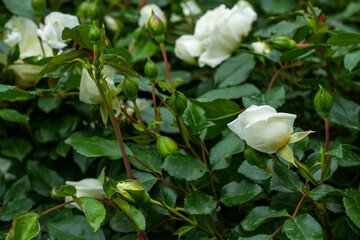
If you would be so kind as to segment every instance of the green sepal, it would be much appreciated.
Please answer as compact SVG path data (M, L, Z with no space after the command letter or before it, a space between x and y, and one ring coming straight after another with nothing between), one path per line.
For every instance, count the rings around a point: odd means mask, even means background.
M302 140L310 134L313 133L315 133L315 131L310 130L308 131L298 132L291 134L289 139L288 142L289 143L295 143Z
M278 155L287 161L292 163L295 167L296 165L294 161L295 159L294 160L294 155L292 150L290 146L291 145L286 144L286 145L277 151Z

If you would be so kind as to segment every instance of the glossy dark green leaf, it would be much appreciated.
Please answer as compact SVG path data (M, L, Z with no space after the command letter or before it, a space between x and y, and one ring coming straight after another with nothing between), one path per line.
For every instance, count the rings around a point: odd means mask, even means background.
M34 11L31 5L31 1L29 0L19 0L15 1L11 0L3 0L3 2L8 11L9 11L15 15L25 16L26 17L33 20L35 23L36 17L35 19Z
M233 155L239 153L243 151L245 147L244 141L237 136L237 135L232 132L227 132L227 133L220 142L217 143L210 151L210 163L213 169L217 170L222 169L228 167L230 163L226 161L229 158Z
M71 148L72 147L64 142L65 141L60 141L56 146L56 153L60 156L65 158L70 150Z
M77 151L73 150L73 157L74 161L79 167L82 173L85 173L90 164L97 158L93 157L87 157L80 154Z
M269 235L263 234L258 234L260 235L256 235L251 237L240 237L236 240L270 240L274 239Z
M244 220L242 220L241 225L245 231L253 231L258 227L265 221L268 219L275 218L284 217L288 215L287 211L284 209L280 211L273 210L270 207L260 206L252 209L249 214L248 214Z
M250 165L247 161L243 161L243 162L239 168L238 168L237 172L242 174L248 178L252 180L258 181L265 180L269 179L269 178L274 175L270 173L264 169L260 168L256 166Z
M303 16L303 14L300 15L302 16L297 16L296 20L294 21L290 21L284 20L279 22L279 23L269 26L269 27L258 30L255 34L258 35L263 38L269 38L279 36L292 36L298 29L303 27L308 26L308 22L306 20Z
M190 156L179 153L169 155L165 160L163 167L170 175L178 179L183 179L188 181L195 180L203 176L207 170L205 164L201 161L200 160Z
M147 172L143 172L134 170L132 171L135 178L137 178L140 183L144 186L145 190L146 191L150 191L153 186L155 185L158 180L153 174Z
M329 121L337 124L344 127L359 131L360 129L360 120L359 116L360 112L360 105L356 103L341 97L334 95L333 98L333 107L331 110L330 116L329 117Z
M9 44L8 46L4 41L0 40L0 52L6 54L4 55L8 55L10 50Z
M69 115L71 116L67 116L62 123L59 129L59 135L64 138L69 136L76 128L77 124L79 120L80 119L76 116Z
M78 45L84 48L91 50L93 50L93 43L89 38L89 33L91 26L92 25L86 24L82 24L80 25L73 27L75 28L71 28L65 27L65 28L62 33L62 39L66 40L67 39L71 39L75 41Z
M104 54L104 63L111 66L112 67L118 71L123 74L127 74L127 75L135 77L139 77L139 74L135 72L130 64L122 57L118 55L112 54Z
M109 222L111 229L117 232L124 233L131 233L136 232L136 231L132 225L126 217L118 212L116 212L111 218Z
M242 98L242 101L246 109L252 105L269 105L275 108L277 108L281 106L285 103L285 91L283 87L276 87L269 90L268 90L263 94L253 94Z
M256 93L260 93L260 90L255 86L251 84L246 83L239 86L232 87L226 88L214 89L207 92L196 99L197 100L203 102L209 102L219 98L228 99L238 99L244 96L247 96Z
M267 13L270 14L284 14L293 10L296 8L296 1L294 0L261 0L260 3L261 8Z
M104 49L104 54L114 54L120 56L126 60L128 63L132 58L132 53L129 52L126 48L122 47L115 47L117 48Z
M19 199L7 202L4 207L0 212L0 220L3 221L11 221L16 215L21 214L30 210L35 204L35 202L30 199L24 199L26 198L22 199Z
M279 179L283 185L287 188L291 190L295 190L299 191L302 190L303 186L303 184L300 180L298 175L293 171L289 169L285 166L281 164L275 163L274 166L274 170Z
M117 198L112 200L118 205L131 220L133 222L133 226L139 229L144 231L146 228L146 221L144 215L136 208L131 205L130 205L125 201L121 199Z
M329 185L325 184L318 186L309 192L308 196L312 199L316 201L318 201L322 199L324 197L329 194L334 193L337 195L342 195L342 193L340 190L333 187Z
M106 238L101 228L94 234L86 219L84 216L74 215L76 216L71 216L64 219L59 222L55 223L51 223L47 224L49 231L49 235L54 238L58 240L67 240L71 239L76 240L105 240Z
M301 48L297 48L287 51L280 56L281 61L283 62L287 62L294 59L299 58L300 58L314 49L320 48L323 49L330 47L329 45L323 44L312 44L312 45L305 47Z
M65 144L66 143L70 145L79 153L84 156L89 157L97 157L106 156L113 160L122 158L121 151L117 140L110 140L102 138L95 136L89 138L83 137L71 136L65 140ZM126 147L127 155L132 156L133 154L130 149Z
M342 157L338 159L337 163L338 161L339 166L344 167L352 167L359 166L360 164L360 156L353 151L349 150L350 149L343 148L342 151Z
M38 101L38 106L43 112L48 113L55 109L59 107L61 103L61 98L59 97L54 97L52 98L39 98Z
M35 212L30 212L23 214L16 217L13 221L11 228L8 233L6 237L6 240L26 240L31 239L35 237L39 234L40 230L40 225L38 221L41 215L39 213Z
M343 199L343 203L345 208L345 211L347 215L359 229L360 227L360 192L354 189L347 189L346 191L346 195Z
M323 232L321 226L313 217L308 214L301 214L303 215L299 215L294 218L290 218L285 221L284 226L282 230L290 239L294 239L315 240L323 240Z
M129 146L131 149L133 153L140 161L144 163L156 172L161 173L162 167L163 162L161 157L157 152L155 146L146 146L142 145L130 144ZM135 166L138 170L145 171L149 172L150 170L145 167L133 158L130 158L130 160L131 164Z
M135 43L135 47L132 53L133 61L134 62L136 62L147 59L147 57L152 57L156 52L156 48L157 48L156 44L152 41L149 41L145 39L141 39L136 45Z
M26 175L14 182L11 186L6 192L4 196L3 201L5 204L9 203L13 201L20 200L27 198L26 193L31 189L31 185L29 179L27 175Z
M201 192L197 191L196 191L188 194L187 194L185 198L184 211L192 215L207 214L211 214L215 209L217 205L216 201L213 197Z
M334 46L346 46L354 44L360 43L360 34L347 32L342 32L332 36L328 39L327 43Z
M358 51L352 52L350 53L345 55L344 60L344 65L345 69L346 69L350 72L357 66L360 60L360 50L356 50Z
M215 84L222 88L230 86L235 86L240 84L246 80L255 66L256 63L252 54L243 53L236 56L232 57L227 60L222 64L218 68L215 73Z
M232 182L224 186L221 191L221 202L227 206L230 207L236 205L241 204L250 200L257 196L258 194L262 192L262 188L258 185L254 183L250 182L246 180L242 180L241 182Z
M180 228L173 233L173 235L177 235L179 238L179 239L186 234L186 233L195 228L194 226L184 226Z
M101 203L97 200L90 197L80 197L80 201L82 202L81 208L83 209L84 213L89 224L94 233L97 232L104 220L105 220L106 212L105 208L102 203Z
M4 139L0 139L1 153L5 156L17 159L17 160L21 161L31 152L32 148L32 144L28 141L24 139L18 138L6 138Z
M10 122L19 123L28 124L29 120L29 118L27 115L20 113L17 110L4 108L2 109L0 109L0 118L4 119L5 120Z
M156 184L152 190L152 192L151 197L156 200L162 202L171 207L174 207L177 199L177 190L161 182L160 182Z

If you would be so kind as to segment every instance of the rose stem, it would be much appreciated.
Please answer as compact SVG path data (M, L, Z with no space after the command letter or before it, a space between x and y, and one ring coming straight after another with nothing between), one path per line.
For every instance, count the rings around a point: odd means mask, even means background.
M156 101L155 88L155 83L151 83L152 87L152 101L153 99L154 112L156 121L159 121L159 117L158 114ZM159 135L160 131L160 126L157 122L156 124L156 131Z
M170 87L171 88L172 88L172 84L169 68L167 56L165 49L164 43L160 43L160 45L164 61L167 75Z
M287 65L281 66L281 68L277 70L276 71L271 80L268 86L267 90L270 90L272 88L275 81L279 74L284 70L289 69L287 68L298 67L302 65L303 64L291 64Z
M302 169L311 180L311 181L315 186L319 186L320 185L319 182L317 182L309 171L305 166L304 168L304 165L297 160L295 159L294 161L296 165L297 166Z
M50 212L58 209L64 206L72 203L76 201L72 200L70 201L68 201L64 203L60 204L45 211L41 213L41 217L42 216Z
M151 130L147 128L146 124L144 123L142 118L141 115L140 111L137 104L136 100L131 101L133 102L135 110L140 122L144 129L144 131L145 131L151 136L155 136L155 135Z
M328 118L325 118L325 136L326 140L325 151L324 150L325 154L328 150L329 140L329 122ZM324 158L324 163L326 163L327 159L327 155L325 155Z
M130 115L128 114L126 110L122 107L120 106L121 111L127 116L125 117L127 117L134 123L138 124L138 121Z
M38 37L40 44L41 49L43 54L43 57L46 57L45 51L44 49L43 42L40 36L38 36ZM36 18L37 22L37 28L40 29L40 18L38 17Z

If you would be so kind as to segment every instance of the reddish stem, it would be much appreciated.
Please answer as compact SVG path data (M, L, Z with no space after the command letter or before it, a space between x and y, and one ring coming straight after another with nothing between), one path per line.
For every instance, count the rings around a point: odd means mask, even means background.
M329 140L329 122L328 118L325 118L325 135L326 139L325 150L325 154L328 150ZM327 155L325 155L324 158L324 163L326 163L327 159Z
M66 202L58 205L47 210L41 213L41 217L42 216L50 212L58 209L69 204L73 203L75 201L73 200Z
M160 45L164 61L166 70L169 83L171 89L172 86L172 83L170 74L168 62L167 55L165 49L164 43L160 43Z
M302 192L302 196L303 195L296 208L292 216L290 217L292 218L296 217L297 214L299 210L302 203L307 196L307 195Z
M121 111L134 123L138 124L138 121L130 115L128 114L126 110L122 107L120 106Z

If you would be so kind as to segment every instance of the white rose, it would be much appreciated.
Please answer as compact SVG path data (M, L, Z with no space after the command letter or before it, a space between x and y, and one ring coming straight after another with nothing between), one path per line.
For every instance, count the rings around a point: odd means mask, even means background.
M94 81L91 77L88 72L85 68L83 68L82 73L80 85L80 93L79 97L80 101L84 102L88 104L98 104L103 103L103 100ZM112 96L116 96L116 88L114 84L114 79L115 71L116 70L109 66L105 65L103 71L108 87Z
M16 63L9 66L9 70L10 70L14 71L15 75L15 82L19 87L24 88L34 87L35 82L37 77L39 73L42 69L42 67L37 65L25 64L20 63Z
M166 20L165 16L163 12L157 5L153 4L146 4L140 11L140 17L138 21L138 25L141 27L145 27L144 26L147 28L148 21L152 14L152 10L153 11L155 15L159 17L162 22L166 25Z
M183 11L183 14L186 16L190 16L199 14L203 11L201 9L194 0L188 0L185 2L181 2L180 5Z
M40 42L37 35L37 27L35 23L31 20L27 18L18 16L12 16L8 22L5 25L6 30L3 37L3 41L11 47L13 47L17 44L19 44L20 56L21 59L28 57L39 56L44 56L41 47ZM44 43L43 45L46 56L53 56L52 49L48 45Z
M261 152L272 154L276 152L287 144L288 141L293 130L293 124L297 115L285 113L277 113L273 107L267 105L259 106L252 105L239 115L235 120L228 124L228 127L242 139L251 147Z
M4 175L5 182L6 181L8 181L16 179L16 176L13 174L8 172L8 171L10 168L12 164L13 163L9 160L5 160L7 159L0 158L0 173L1 171Z
M66 45L67 40L63 40L62 37L62 31L63 31L65 27L72 28L78 25L79 25L79 21L77 17L69 14L65 14L58 12L53 12L51 13L45 17L45 24L43 28L38 31L39 36L41 37L43 41L48 43L52 48L57 49L61 49L65 47Z
M200 55L203 51L202 44L200 40L191 35L183 35L177 39L175 43L175 47L174 51L176 56L182 60L190 64L196 64L195 57L199 57Z
M264 42L253 42L251 45L255 53L264 54L269 54L271 50L270 49Z
M106 197L105 192L104 192L102 183L97 179L93 178L87 178L80 181L66 181L65 184L67 185L71 185L75 187L77 191L76 193L76 197L80 198L81 197L90 197L98 199L102 199ZM72 199L72 197L68 196L69 197L65 197L65 202L73 200ZM72 203L71 205L80 209L78 205L76 203Z

